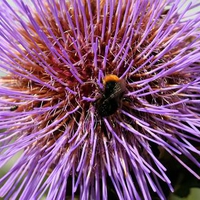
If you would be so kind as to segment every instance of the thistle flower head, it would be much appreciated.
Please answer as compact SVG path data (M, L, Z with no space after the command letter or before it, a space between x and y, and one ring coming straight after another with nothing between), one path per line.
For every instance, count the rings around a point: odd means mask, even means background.
M77 195L82 199L107 199L112 190L119 199L151 199L151 191L155 192L160 199L166 199L160 183L164 181L172 192L173 190L170 180L167 175L167 169L162 160L162 155L166 152L174 158L195 176L200 177L193 168L185 163L182 158L186 157L199 167L200 163L197 157L200 153L196 147L200 140L200 77L200 13L187 14L193 9L200 7L191 3L167 0L119 0L115 1L101 0L34 0L30 2L19 0L14 0L14 5L2 0L0 16L1 20L0 67L7 74L0 79L0 126L1 130L0 137L0 166L4 166L16 153L21 152L20 156L13 166L0 180L0 195L8 199L39 199L47 192L47 199L66 199L67 195L73 199ZM118 78L117 81L123 81L123 93L113 87L109 93L105 96L105 77L110 74ZM102 107L106 109L114 105L115 110L104 117L97 111ZM122 85L117 85L119 90Z

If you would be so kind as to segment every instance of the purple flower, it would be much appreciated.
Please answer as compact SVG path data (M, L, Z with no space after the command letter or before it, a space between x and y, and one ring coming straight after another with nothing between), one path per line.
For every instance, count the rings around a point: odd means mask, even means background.
M2 0L0 16L0 42L0 68L7 73L0 80L0 167L4 166L13 156L20 152L20 156L11 168L0 180L0 195L6 199L39 199L46 193L48 199L66 199L66 197L94 200L109 198L110 193L115 194L120 200L151 199L152 192L157 193L159 199L166 199L165 195L161 186L162 181L166 183L171 191L174 191L161 155L166 154L175 159L200 180L200 175L189 165L183 161L183 156L200 168L199 158L200 152L198 148L200 140L200 12L190 12L195 8L200 10L199 4L184 4L177 0L134 0L56 0L34 0L30 2L21 0L15 0L9 4L6 0ZM112 82L104 79L110 74L117 79ZM100 108L105 109L101 113Z

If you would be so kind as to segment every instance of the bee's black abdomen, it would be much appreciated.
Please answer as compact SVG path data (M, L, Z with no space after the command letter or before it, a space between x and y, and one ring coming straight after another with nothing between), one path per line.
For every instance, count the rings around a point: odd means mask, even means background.
M118 107L118 102L114 99L108 99L110 100L105 99L101 99L101 101L98 108L98 112L101 117L105 117L109 116L113 114L117 111Z

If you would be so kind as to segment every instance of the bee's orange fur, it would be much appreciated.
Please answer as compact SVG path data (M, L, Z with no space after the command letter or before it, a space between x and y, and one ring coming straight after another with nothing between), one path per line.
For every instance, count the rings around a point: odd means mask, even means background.
M120 79L119 77L115 75L109 74L110 75L106 75L103 80L103 82L104 86L107 82L112 81L118 82Z

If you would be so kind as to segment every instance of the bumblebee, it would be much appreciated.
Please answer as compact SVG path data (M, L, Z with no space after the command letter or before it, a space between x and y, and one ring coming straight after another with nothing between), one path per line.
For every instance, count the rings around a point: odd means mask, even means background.
M126 87L125 81L116 76L117 75L106 75L103 80L104 89L103 89L101 98L98 100L97 107L98 112L101 117L104 117L109 116L115 113L118 109L120 105L120 103L124 93L125 93Z

